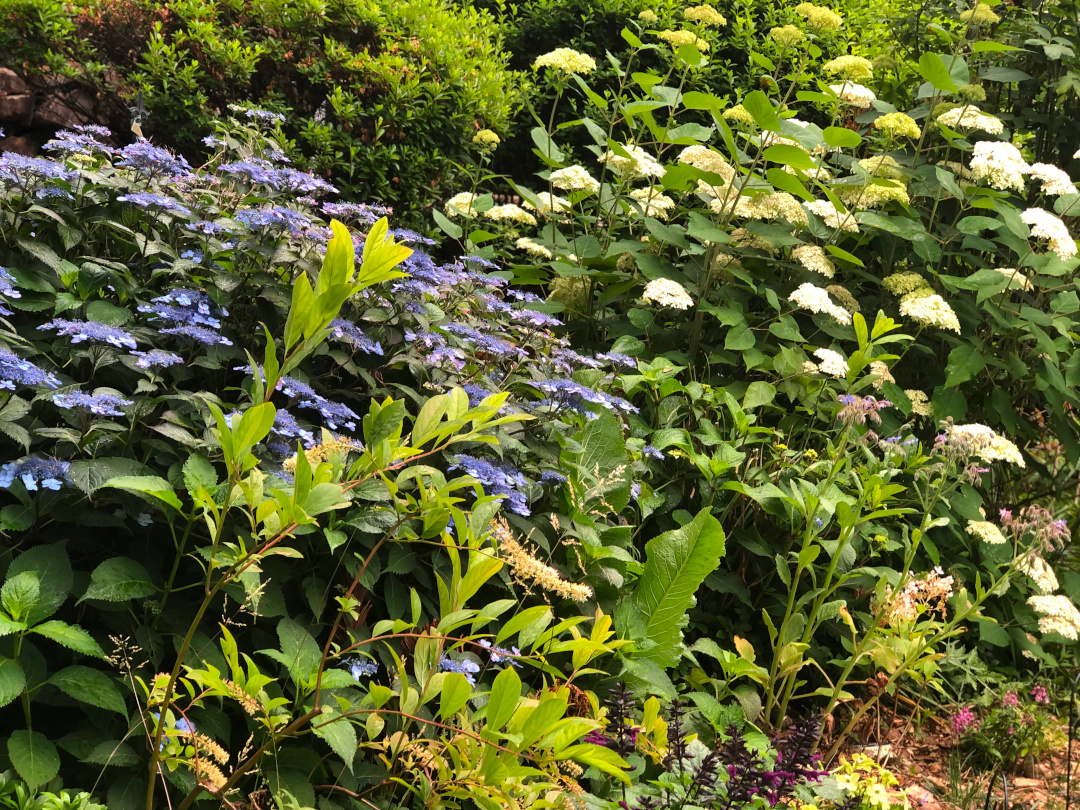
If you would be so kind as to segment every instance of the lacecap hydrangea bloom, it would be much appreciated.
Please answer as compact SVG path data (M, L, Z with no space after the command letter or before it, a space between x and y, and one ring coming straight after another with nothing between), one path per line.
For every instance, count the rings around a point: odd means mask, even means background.
M1063 260L1071 258L1077 254L1077 247L1067 228L1062 220L1041 208L1030 208L1021 213L1021 220L1031 228L1031 234L1034 238L1047 240L1049 249Z
M921 129L913 118L902 112L894 112L880 116L874 120L873 127L893 137L900 138L905 137L916 141L921 135Z
M596 69L596 63L594 58L575 50L568 48L560 48L537 57L533 64L534 69L547 68L567 73L582 74L588 74Z
M683 14L684 18L698 23L705 26L723 26L727 24L726 18L712 6L708 5L701 5L684 9Z
M590 193L598 193L600 189L600 184L582 165L573 165L553 172L549 176L550 183L556 188L567 191L584 191Z
M661 278L650 281L643 290L642 299L646 302L681 310L686 310L693 306L693 300L680 283L670 279Z

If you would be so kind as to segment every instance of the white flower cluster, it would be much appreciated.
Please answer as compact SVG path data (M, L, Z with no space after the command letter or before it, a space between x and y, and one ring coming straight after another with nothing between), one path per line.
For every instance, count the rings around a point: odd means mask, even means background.
M654 177L661 178L666 171L661 164L639 146L626 144L623 148L629 157L618 156L611 150L606 151L599 159L600 163L608 164L616 175L623 179L633 178Z
M647 187L630 191L629 196L640 204L644 216L662 220L668 220L671 211L675 206L675 201L655 188Z
M559 48L537 58L533 64L534 69L545 67L568 73L586 74L596 70L596 61L590 56L569 48Z
M919 273L909 272L901 272L886 276L882 281L882 285L887 291L896 296L903 296L921 289L930 289L929 284Z
M522 208L514 204L506 204L495 206L482 213L484 217L493 221L500 222L512 222L534 226L538 223L535 218Z
M1049 249L1063 259L1069 259L1077 254L1077 246L1061 219L1041 208L1030 208L1021 213L1021 220L1031 228L1031 234L1036 238L1048 240Z
M719 153L702 145L687 146L680 154L677 160L700 170L716 174L723 178L726 183L730 183L735 176L736 170Z
M650 281L646 286L642 295L642 299L647 302L680 310L685 310L693 306L693 300L680 283L670 279L661 278Z
M846 325L852 322L851 313L846 309L836 304L830 299L828 291L807 282L800 285L789 295L789 300L797 306L815 313L824 313L829 315L840 324Z
M821 373L838 378L846 377L849 370L848 364L845 358L835 350L820 348L814 350L814 354L821 361L815 369Z
M912 409L912 413L924 419L933 419L934 415L934 410L927 394L923 391L915 389L905 389L904 393L908 398L911 403Z
M808 270L818 273L830 279L835 276L835 266L826 254L825 250L817 245L806 244L795 248L792 252L792 257Z
M853 233L859 233L859 225L850 213L838 211L830 200L816 200L803 204L807 210L821 218L827 227Z
M1080 637L1080 612L1070 597L1062 595L1043 595L1030 596L1027 601L1039 616L1039 628L1042 633L1057 633L1070 640L1077 641Z
M474 217L479 212L473 207L478 195L467 192L463 192L455 195L446 202L444 208L446 214L451 217L459 216Z
M875 599L874 609L887 608L884 617L885 622L891 626L896 626L914 623L925 612L939 612L944 617L946 602L951 595L954 581L953 576L945 576L941 567L936 567L920 579L910 579L898 593L886 586L881 604L877 604Z
M1009 287L1013 287L1029 291L1033 289L1032 283L1020 270L1013 268L994 268L994 270L1009 280Z
M1029 551L1017 558L1016 563L1018 570L1030 578L1035 584L1040 593L1051 594L1058 589L1059 583L1055 573L1048 563L1035 551Z
M516 247L537 258L549 260L553 258L553 255L549 249L531 239L526 237L518 238L515 243Z
M978 521L968 520L966 530L968 534L985 543L991 545L1004 545L1007 541L999 527L993 523L988 521Z
M922 325L960 333L960 325L956 314L946 301L939 295L929 292L929 288L923 288L907 294L901 299L899 307L900 314L913 320Z
M874 92L863 85L853 82L845 82L839 85L829 85L829 89L843 101L857 108L868 109L876 99Z
M1003 461L1024 468L1026 464L1017 446L1010 440L998 434L990 428L981 424L973 423L962 425L951 425L946 432L948 445L967 455L976 457L986 462Z
M571 204L567 199L553 195L548 192L541 192L536 195L539 201L539 206L535 206L526 199L523 203L524 207L532 210L536 210L544 214L552 212L559 213L563 213L570 210Z
M889 367L884 361L875 360L869 364L869 371L875 378L872 383L873 387L877 390L882 390L885 383L896 383L895 377L893 376Z
M1025 192L1026 184L1024 177L1031 169L1017 148L1011 143L999 141L981 141L975 144L972 158L968 167L974 180L985 180L994 188L1000 190L1012 189L1018 192Z
M972 107L958 107L940 114L935 121L951 129L971 129L983 131L993 135L1000 135L1003 131L1003 122L993 116L985 114Z
M1078 189L1069 176L1065 171L1051 164L1043 163L1035 163L1030 166L1030 175L1042 183L1042 192L1047 195L1056 196L1078 193Z
M600 189L600 184L582 165L573 165L550 173L549 179L553 186L562 190L573 191L585 191L591 193L598 193Z

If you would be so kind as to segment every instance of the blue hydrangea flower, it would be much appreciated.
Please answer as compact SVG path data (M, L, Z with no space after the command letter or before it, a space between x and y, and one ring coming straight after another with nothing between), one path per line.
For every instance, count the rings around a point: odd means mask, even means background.
M383 356L384 352L380 344L374 341L353 323L337 318L330 323L331 333L336 339L351 343L353 349L368 354Z
M250 160L240 161L225 164L219 167L218 173L240 178L253 185L258 184L272 185L276 171L273 165L267 161L255 158Z
M516 667L524 666L515 658L520 656L520 651L518 647L513 647L509 650L499 646L494 646L491 642L486 639L481 639L477 643L489 650L490 661L494 664L498 664L505 661Z
M147 512L141 512L134 518L137 524L143 527L147 527L153 523L153 518L151 514Z
M64 153L91 154L98 152L110 155L114 154L116 150L100 142L99 137L108 137L112 134L106 127L76 126L75 131L67 130L59 130L53 139L46 143L42 148L48 151L56 151Z
M351 676L358 682L364 677L370 677L376 675L379 669L379 663L375 661L362 658L351 658L343 661Z
M213 345L218 344L226 346L233 346L232 341L216 332L211 329L193 325L192 324L159 330L161 334L168 334L186 337L204 345Z
M176 288L151 300L149 304L139 306L138 311L152 315L156 318L182 324L193 324L220 330L221 324L220 318L229 315L226 308L218 306L204 291L181 288Z
M57 186L45 186L37 190L34 195L36 199L42 200L49 199L61 199L72 200L75 198L66 190Z
M34 387L43 386L54 389L60 387L60 380L53 374L44 371L29 361L22 358L6 348L0 348L0 389L15 390L17 384Z
M0 468L0 488L8 489L16 479L20 480L28 491L36 491L42 488L56 491L66 484L74 484L69 474L70 462L57 459L32 456L23 459L3 464Z
M236 212L235 219L242 224L249 230L254 230L273 227L287 229L296 237L301 231L312 224L311 219L302 213L279 205L271 208L257 209L242 209Z
M189 163L181 156L174 155L165 149L154 146L144 138L139 138L136 142L122 148L119 153L122 159L116 165L135 169L141 172L176 179L184 178L191 175L191 168Z
M549 395L549 399L541 401L540 405L550 405L556 407L568 407L587 413L585 403L597 405L605 409L627 413L638 413L639 409L624 399L596 391L575 381L566 379L540 381L532 384Z
M333 430L339 429L342 425L350 431L356 431L356 422L360 417L344 404L334 402L316 393L311 386L303 382L284 375L278 382L277 389L289 396L299 399L298 407L319 410L327 424Z
M476 685L475 674L480 673L480 667L477 663L467 659L460 661L456 661L444 655L439 662L439 667L441 671L463 674L471 685Z
M155 349L147 352L135 351L128 353L139 358L136 362L137 366L144 369L159 367L163 368L183 363L183 358L178 355L167 351Z
M480 483L487 494L500 496L506 499L509 509L519 515L526 516L530 514L525 495L520 490L528 486L528 481L518 470L506 463L495 464L488 460L468 455L462 454L455 463L449 466L450 470L460 469Z
M59 319L55 319L38 327L39 330L46 330L55 329L60 336L71 336L71 343L79 343L88 340L105 343L119 348L126 347L137 350L137 344L135 338L123 329L95 322Z
M244 111L245 116L250 120L268 123L283 123L287 120L283 114L258 108L251 108Z
M112 394L98 394L92 395L76 391L68 393L54 395L53 401L57 406L65 409L80 408L88 409L95 414L103 416L115 416L122 417L126 415L119 408L125 406L131 406L133 402Z
M374 224L378 219L393 214L392 208L376 205L349 203L336 203L324 202L321 210L328 216L342 220L352 220L364 224Z
M650 458L657 460L662 460L665 458L664 453L651 445L645 445L642 449L643 457Z
M316 444L313 432L302 428L296 421L294 416L284 409L277 409L271 433L283 439L299 439L309 448ZM295 442L287 445L289 455L295 446Z
M564 326L562 321L546 313L535 310L527 309L512 309L510 312L510 319L516 323L524 323L534 327L549 328Z
M298 398L314 399L319 396L310 385L286 375L281 377L278 382L276 388L288 396Z
M620 367L631 370L637 370L637 363L636 359L627 355L613 352L596 355L596 359L610 363L613 367Z
M551 359L558 370L568 374L578 369L583 368L597 369L601 368L601 362L594 358L585 356L567 347L554 348L551 354Z
M411 230L405 229L393 229L390 233L397 241L408 244L422 244L432 246L436 244L435 240L431 239Z
M445 327L446 331L459 336L473 344L476 350L500 358L524 358L529 356L524 350L498 337L486 335L471 327L461 324L451 324Z
M212 237L224 234L229 234L234 231L220 224L206 220L197 220L197 221L184 224L184 228L190 231Z
M147 192L135 192L118 196L117 200L121 202L128 202L143 207L157 207L186 216L191 216L191 210L170 197L159 194Z
M337 193L338 189L328 182L314 176L309 173L290 168L275 169L272 185L279 190L305 194L316 194Z
M565 484L568 480L566 476L558 471L550 470L542 471L540 482L552 485L558 485Z
M209 148L217 148L224 147L228 144L223 140L213 135L207 135L202 139L202 143Z
M11 152L4 152L0 157L0 180L7 184L26 185L30 179L39 181L48 180L72 182L78 178L78 172L70 169L60 163L43 158L31 158Z

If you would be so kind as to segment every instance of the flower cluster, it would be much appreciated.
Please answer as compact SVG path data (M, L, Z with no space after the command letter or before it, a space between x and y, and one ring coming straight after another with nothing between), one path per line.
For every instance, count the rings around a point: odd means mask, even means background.
M28 491L37 491L43 489L58 491L62 486L74 484L69 473L70 461L30 456L17 461L9 462L0 466L0 488L9 489L16 479L20 481Z
M528 486L528 482L519 470L506 463L494 463L486 459L463 454L458 456L456 462L450 465L449 470L461 469L483 486L487 494L499 496L505 499L507 507L514 513L525 516L530 514L524 489Z
M650 281L646 286L642 294L642 300L647 302L680 310L686 310L693 306L694 302L682 285L671 279L661 278Z
M638 178L654 177L659 178L663 176L665 172L664 167L653 157L640 147L632 144L626 144L621 148L625 155L620 155L611 150L606 151L598 160L602 163L608 165L617 176L624 180Z
M1031 233L1034 238L1047 240L1050 251L1064 260L1069 259L1077 255L1077 245L1069 233L1067 226L1056 216L1040 208L1030 208L1021 213L1020 219L1031 228Z
M852 320L851 313L843 307L833 303L826 290L811 283L803 282L789 296L789 300L797 306L815 313L822 313L830 315L835 321L841 324L850 324Z
M727 24L727 19L711 5L700 5L684 9L683 14L684 18L706 26L723 26Z
M951 450L963 456L975 457L987 462L1001 461L1024 468L1026 464L1017 446L1007 438L1001 436L985 425L975 423L960 425L948 425L940 440Z
M936 118L937 124L953 129L968 129L979 130L992 135L998 135L1002 134L1004 126L1000 119L984 113L973 107L963 106L947 110Z
M916 141L922 134L921 129L913 118L901 112L883 114L874 120L873 127L891 136L898 138L905 137Z
M134 337L127 332L117 327L95 322L59 319L55 319L38 327L39 330L56 330L58 335L69 336L73 345L87 340L104 343L120 348L127 347L133 349L138 348Z
M533 64L534 69L545 67L565 73L582 74L588 74L596 69L596 61L590 56L569 48L559 48L536 58Z
M66 409L85 409L96 415L122 417L126 415L119 408L134 404L133 401L125 399L119 395L107 393L91 394L76 391L54 395L53 401L58 407Z
M944 617L946 602L952 594L954 580L952 576L946 576L940 567L936 567L920 579L911 579L901 588L897 590L886 587L881 604L875 606L875 610L883 610L884 621L890 626L897 627L913 623L926 612L938 612Z
M572 583L565 580L555 568L539 560L525 549L514 537L509 526L503 518L497 518L490 527L492 537L495 541L499 553L507 562L515 579L527 587L535 586L547 593L577 602L584 602L591 598L593 593L591 588L584 584Z
M1039 616L1038 621L1040 633L1056 633L1071 641L1080 640L1080 612L1070 597L1063 595L1049 595L1042 594L1029 597L1027 602Z

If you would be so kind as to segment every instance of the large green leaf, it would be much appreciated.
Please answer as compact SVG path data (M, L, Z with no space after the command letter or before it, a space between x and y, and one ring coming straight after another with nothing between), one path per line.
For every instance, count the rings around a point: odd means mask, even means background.
M64 542L54 544L32 547L17 557L8 569L7 578L10 579L23 572L32 572L36 574L41 585L35 605L31 609L27 618L28 624L35 624L49 617L63 604L72 588L72 570Z
M665 666L674 666L678 661L681 643L681 630L687 622L687 612L694 602L694 594L708 575L714 571L725 550L725 537L722 527L707 509L703 509L689 524L658 536L646 544L647 562L632 596L633 603L643 616L644 628L643 649L639 656Z
M22 692L26 684L25 675L19 663L12 659L0 658L0 707L5 706L15 700Z
M579 435L579 442L567 446L562 453L562 462L573 469L571 477L573 486L586 506L583 511L621 512L629 501L631 485L629 469L621 425L609 411L601 410L598 417L587 421Z
M11 762L20 777L32 788L50 781L58 773L60 762L55 746L41 733L25 730L19 730L12 733L8 741L8 754Z
M96 567L91 576L91 582L86 592L79 601L94 599L114 602L147 597L157 591L145 568L139 563L127 557L116 557L107 560Z
M71 697L81 702L121 714L126 716L126 707L122 694L111 678L103 672L83 666L76 665L64 668L50 678L49 683Z
M327 743L330 747L344 762L351 772L353 762L357 748L357 733L354 725L338 711L331 711L323 716L313 724L314 734Z
M98 644L89 633L77 626L70 625L58 620L50 620L32 628L31 632L41 635L67 648L82 654L104 659L105 654Z

